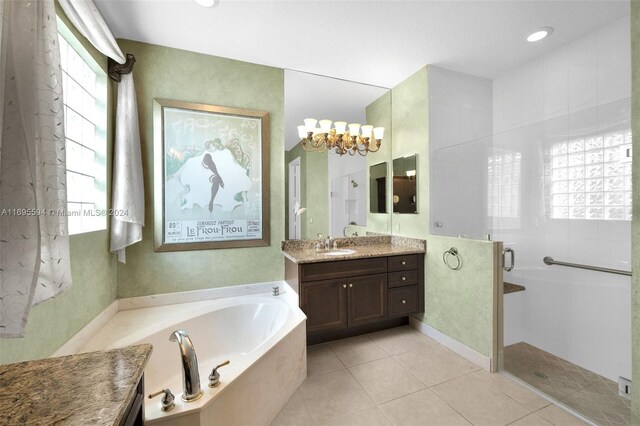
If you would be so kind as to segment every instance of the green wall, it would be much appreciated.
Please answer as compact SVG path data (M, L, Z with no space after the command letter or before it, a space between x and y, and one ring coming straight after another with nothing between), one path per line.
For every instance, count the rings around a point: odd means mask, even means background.
M429 225L429 170L428 166L429 156L429 120L428 67L424 67L392 89L392 138L394 142L392 146L392 159L417 154L417 180L418 214L392 214L393 234L424 239L428 236Z
M284 271L280 243L284 236L285 197L284 134L284 70L128 40L118 40L122 50L134 54L137 60L134 73L138 102L144 175L146 216L143 241L127 248L127 263L118 265L118 297L122 298L155 294L211 288L283 279ZM154 98L161 98L232 107L267 111L270 115L270 185L271 244L267 247L155 253L153 239L153 126L152 107Z
M493 356L494 328L494 283L497 278L494 271L494 254L498 243L429 235L429 68L425 67L392 89L392 132L393 142L391 159L417 154L417 176L418 214L392 214L392 234L427 239L427 251L425 265L425 314L418 318L426 324L488 357ZM442 254L452 247L457 247L464 263L460 270L452 271L442 261Z
M288 164L296 158L300 158L301 177L300 182L302 193L301 206L307 209L302 215L301 234L302 239L316 239L317 234L329 235L330 228L329 223L329 200L328 153L306 152L300 143L285 153L286 181L288 186ZM285 185L285 206L288 206L288 187ZM285 214L285 224L288 228L288 208Z
M493 291L494 273L493 267L494 259L494 242L429 235L427 239L427 252L425 264L425 314L418 319L430 326L488 357L492 356L494 309ZM463 262L463 267L456 271L449 269L442 261L443 253L452 247L456 247Z
M391 90L366 107L366 117L367 123L375 123L375 127L384 127L386 130L382 144L379 150L375 153L371 153L366 156L368 169L372 166L383 162L387 163L387 213L371 213L369 206L367 216L367 231L381 233L391 233L392 194L391 163L391 153L393 137L392 124L392 99ZM367 186L367 194L371 194L371 177L368 173Z
M631 5L632 89L632 120L633 146L633 210L632 233L632 269L634 273L632 281L632 375L635 385L632 395L632 424L640 424L640 373L640 189L640 140L640 0L632 0Z
M29 316L25 338L0 338L0 364L22 361L47 357L56 350L116 299L116 257L109 253L109 234L107 230L70 236L70 252L73 283L71 287L57 297L33 307ZM75 30L59 7L57 13L96 61L107 72L107 59L97 51ZM107 125L107 194L110 194L113 139L113 110L108 110ZM108 83L108 104L113 105L113 85Z

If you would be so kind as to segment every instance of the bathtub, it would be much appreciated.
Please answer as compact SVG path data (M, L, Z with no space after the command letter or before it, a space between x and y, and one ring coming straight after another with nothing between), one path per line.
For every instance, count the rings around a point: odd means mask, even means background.
M144 343L153 344L153 351L145 372L145 393L150 393L169 387L176 397L176 407L167 413L160 410L160 397L145 400L145 423L157 425L222 425L237 424L256 425L269 424L306 377L306 317L299 308L296 293L288 287L284 295L274 296L268 294L255 294L121 311L116 314L103 328L86 343L80 352L109 349ZM179 328L188 332L197 353L201 385L205 395L198 400L188 403L182 402L182 370L178 345L169 341L170 334ZM231 364L220 369L221 384L214 388L208 388L208 377L213 367L229 359Z

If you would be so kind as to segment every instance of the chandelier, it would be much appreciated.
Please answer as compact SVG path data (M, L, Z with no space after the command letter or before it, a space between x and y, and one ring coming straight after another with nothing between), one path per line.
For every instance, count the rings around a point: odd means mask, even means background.
M357 153L365 157L370 152L375 152L379 150L384 133L384 127L374 127L370 125L363 125L356 123L347 124L347 122L340 121L333 123L335 127L331 128L332 120L317 120L312 118L304 119L304 125L298 126L298 132L303 148L307 151L323 152L327 150L335 152L341 156L347 154L354 155ZM320 128L316 128L316 124L319 124Z

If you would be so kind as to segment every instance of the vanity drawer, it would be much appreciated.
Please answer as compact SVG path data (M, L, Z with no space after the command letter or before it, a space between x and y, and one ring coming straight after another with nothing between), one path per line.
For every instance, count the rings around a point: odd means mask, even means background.
M418 269L404 271L394 272L388 274L388 288L398 287L418 284Z
M341 278L353 276L368 275L383 273L387 273L387 257L371 258L326 262L301 264L300 281L303 282Z
M408 286L406 287L401 287L390 289L388 292L388 318L391 318L404 316L418 312L418 286Z
M418 268L418 257L417 253L412 255L394 256L388 258L388 271L398 271L409 270Z

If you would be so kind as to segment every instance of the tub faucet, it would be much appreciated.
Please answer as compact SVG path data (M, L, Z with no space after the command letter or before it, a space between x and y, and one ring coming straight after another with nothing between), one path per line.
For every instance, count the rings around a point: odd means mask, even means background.
M180 349L182 365L183 393L181 399L186 402L191 402L199 399L203 394L201 389L198 364L196 353L190 338L184 330L176 330L170 335L169 340L178 343Z

